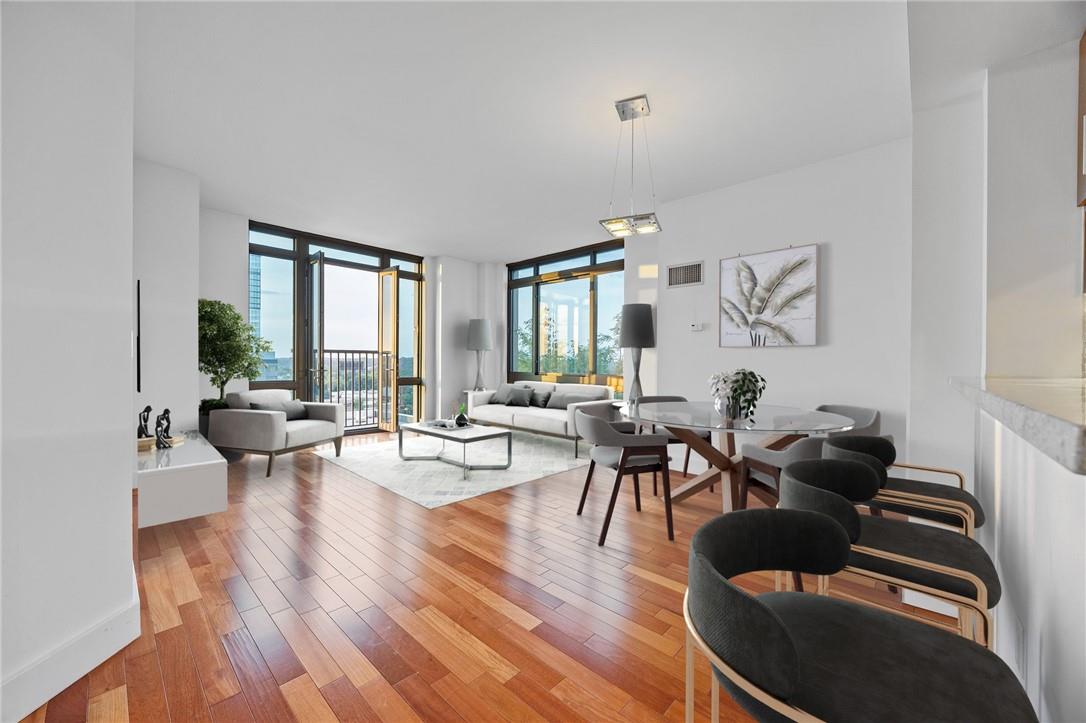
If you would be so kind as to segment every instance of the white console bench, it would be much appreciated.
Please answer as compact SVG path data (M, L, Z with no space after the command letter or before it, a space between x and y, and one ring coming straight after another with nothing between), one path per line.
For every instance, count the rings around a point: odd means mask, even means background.
M138 522L139 528L225 511L227 507L227 463L221 454L196 431L184 433L185 443L163 450L154 449L137 454Z

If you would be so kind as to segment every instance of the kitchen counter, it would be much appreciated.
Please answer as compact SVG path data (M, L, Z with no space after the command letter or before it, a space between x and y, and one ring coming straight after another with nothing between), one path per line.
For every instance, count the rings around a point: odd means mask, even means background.
M950 380L952 386L981 409L1049 457L1076 474L1086 474L1086 379L1024 378L965 378L955 377Z

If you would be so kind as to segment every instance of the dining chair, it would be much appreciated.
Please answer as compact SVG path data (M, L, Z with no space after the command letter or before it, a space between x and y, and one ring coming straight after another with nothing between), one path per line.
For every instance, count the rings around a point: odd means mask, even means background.
M612 422L577 411L576 425L581 437L593 445L591 450L588 470L577 513L582 514L596 466L600 465L615 471L615 480L598 544L604 546L623 476L632 473L636 510L641 511L639 473L661 472L668 537L669 541L674 539L669 470L668 439L665 435L649 434L638 434L634 422Z
M876 409L850 405L834 404L824 404L816 407L817 411L839 414L851 418L854 422L853 428L846 432L832 432L827 435L831 437L844 434L851 435L861 435L876 436L880 434L881 421L880 412Z
M848 435L827 439L821 455L828 459L844 459L862 462L871 466L880 477L881 489L869 506L875 511L888 510L936 522L958 529L969 537L973 537L975 529L981 527L985 521L984 511L977 498L964 489L964 476L949 470L940 470L935 468L905 465L908 469L922 469L928 471L942 471L956 476L959 484L953 485L889 476L891 468L902 466L896 463L896 450L892 441L882 437Z
M647 403L688 402L686 397L674 395L658 395L654 396L642 396L638 398L636 404ZM670 439L668 444L685 444L668 429L658 430L654 423L649 431L654 434L662 434ZM687 444L682 471L685 476L688 472L691 450ZM711 443L712 439L712 432L698 432L697 435ZM654 473L653 480L653 495L657 495L657 479Z
M714 723L719 719L719 688L721 684L751 716L762 721L1037 721L1031 702L1014 673L1001 658L981 645L897 614L829 596L795 592L748 593L731 581L738 575L762 571L792 571L827 576L848 568L852 555L847 532L830 517L810 511L761 509L731 512L707 522L692 537L683 609L686 629L685 668L685 721L695 720L694 652L702 652L712 664L710 713Z
M822 455L822 446L825 439L820 437L806 437L798 440L782 450L772 450L757 444L745 444L741 446L742 459L739 472L739 497L737 509L746 509L751 488L767 506L774 506L779 496L780 470L792 463L807 459L819 459Z
M779 508L820 512L835 519L847 532L852 545L846 571L877 582L917 591L941 599L959 610L957 632L988 646L992 645L991 619L988 612L1002 597L999 577L989 556L976 540L954 531L904 520L859 514L856 505L869 503L880 490L880 477L869 464L850 460L819 459L796 462L782 470ZM829 580L820 580L819 589L825 591ZM943 625L935 620L924 619L928 624Z

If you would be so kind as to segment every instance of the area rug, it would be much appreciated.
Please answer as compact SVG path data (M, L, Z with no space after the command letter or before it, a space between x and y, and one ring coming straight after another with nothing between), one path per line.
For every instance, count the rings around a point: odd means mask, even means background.
M464 480L461 468L443 462L426 460L406 461L399 458L397 441L351 446L345 445L341 457L335 457L333 449L315 452L322 458L420 505L432 509L586 465L587 445L582 445L580 459L573 458L573 441L513 431L512 465L506 470L472 470ZM506 458L506 440L501 438L470 443L467 449L468 464L503 465ZM443 446L441 440L428 436L404 435L404 454L422 456L438 454ZM445 445L444 455L459 460L462 446L451 442Z

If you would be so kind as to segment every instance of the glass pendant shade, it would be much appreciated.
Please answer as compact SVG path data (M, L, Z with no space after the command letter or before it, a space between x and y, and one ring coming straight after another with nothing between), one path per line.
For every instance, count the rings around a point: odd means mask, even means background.
M614 237L619 238L637 234L657 233L661 229L655 213L648 213L624 216L600 220L600 224Z

